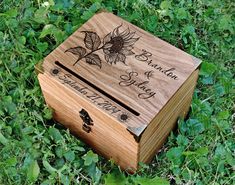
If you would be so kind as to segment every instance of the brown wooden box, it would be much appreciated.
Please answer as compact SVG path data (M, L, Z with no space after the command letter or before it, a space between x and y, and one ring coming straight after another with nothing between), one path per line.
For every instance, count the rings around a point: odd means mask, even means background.
M149 162L155 154L161 147L169 134L176 124L177 119L186 115L188 111L197 79L200 60L188 54L143 30L108 12L102 12L95 15L45 58L42 64L36 67L39 71L38 78L47 104L54 109L54 118L82 139L99 153L108 158L113 160L124 169L137 170L139 162Z

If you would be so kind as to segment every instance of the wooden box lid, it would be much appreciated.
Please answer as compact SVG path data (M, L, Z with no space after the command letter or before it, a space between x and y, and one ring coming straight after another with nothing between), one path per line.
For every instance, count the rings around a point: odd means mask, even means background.
M125 125L134 135L139 136L153 119L166 104L199 65L201 61L194 57L158 38L143 30L108 12L102 12L97 14L84 24L64 42L46 57L43 63L44 72L52 76L51 69L60 68L64 74L64 79L68 73L72 75L67 78L72 78L78 82L82 81L89 88L101 95L101 99L104 97L117 106L117 111L110 110L106 108L103 114L108 114L115 119L119 120L120 124ZM101 109L98 97L92 98L84 94L80 95L87 99L98 108ZM57 80L68 86L72 87L71 84L67 84L57 77Z

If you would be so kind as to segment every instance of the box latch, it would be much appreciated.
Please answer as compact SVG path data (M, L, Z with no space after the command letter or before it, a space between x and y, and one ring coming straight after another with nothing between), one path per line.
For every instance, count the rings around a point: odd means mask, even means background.
M89 133L91 131L91 127L90 126L94 125L93 122L93 121L86 110L84 109L82 109L79 113L81 118L83 121L83 127L82 127L85 132Z

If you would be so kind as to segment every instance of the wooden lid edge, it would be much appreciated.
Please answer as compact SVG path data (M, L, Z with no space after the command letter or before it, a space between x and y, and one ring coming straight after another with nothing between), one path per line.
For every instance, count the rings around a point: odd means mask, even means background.
M143 134L145 129L146 129L148 125L142 125L144 126L136 127L132 127L128 126L126 129L132 134L136 141L136 142L140 143L139 142L141 138L142 133Z
M191 55L192 59L193 60L195 69L197 69L199 67L202 62L203 61L198 58Z
M39 61L34 67L35 71L37 75L41 73L42 75L44 73L43 62L43 60Z
M104 8L102 8L95 13L95 14L104 13L113 13Z

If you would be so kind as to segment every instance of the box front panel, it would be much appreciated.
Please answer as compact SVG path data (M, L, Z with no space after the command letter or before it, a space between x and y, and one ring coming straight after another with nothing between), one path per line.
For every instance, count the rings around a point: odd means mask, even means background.
M87 143L91 146L99 153L108 158L112 159L117 163L124 169L130 168L135 169L137 168L137 160L138 144L130 133L126 128L120 124L117 124L114 119L106 114L101 110L99 110L92 104L80 96L74 91L68 88L54 79L50 76L45 74L39 74L39 81L46 101L48 105L54 109L54 118L72 131L76 135L83 139ZM88 125L91 130L88 134L83 128L84 121L80 116L80 112L82 109L86 110L92 120L92 125Z

